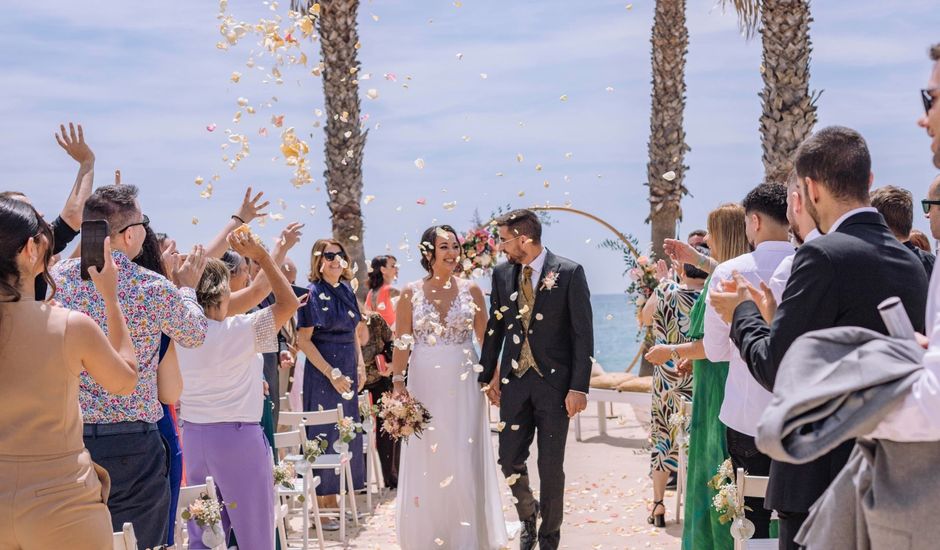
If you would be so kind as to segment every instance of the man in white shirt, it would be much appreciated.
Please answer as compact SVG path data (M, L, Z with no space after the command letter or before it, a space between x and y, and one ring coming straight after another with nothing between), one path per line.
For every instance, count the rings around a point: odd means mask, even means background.
M707 308L705 313L703 342L707 358L713 362L729 361L729 368L724 397L719 417L727 428L727 445L735 469L743 468L753 475L769 475L770 458L758 451L754 439L757 433L757 424L772 395L755 381L730 337L730 327L710 305L710 299L706 297ZM762 184L750 191L742 203L746 217L746 234L754 251L729 260L717 266L711 279L709 293L720 290L719 284L737 271L756 287L768 280L782 261L793 253L793 245L788 241L787 188L780 184ZM755 538L768 538L770 511L764 509L762 499L745 499L750 510L746 515L756 526Z

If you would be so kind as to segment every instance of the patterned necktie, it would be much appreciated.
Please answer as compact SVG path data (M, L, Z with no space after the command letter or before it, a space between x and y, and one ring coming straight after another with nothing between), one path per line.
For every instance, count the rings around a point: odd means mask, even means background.
M518 367L515 371L517 377L522 377L531 367L541 376L534 359L527 336L535 300L532 278L533 269L529 266L525 266L522 271L519 284L520 292L517 299L520 313L524 339L518 362Z

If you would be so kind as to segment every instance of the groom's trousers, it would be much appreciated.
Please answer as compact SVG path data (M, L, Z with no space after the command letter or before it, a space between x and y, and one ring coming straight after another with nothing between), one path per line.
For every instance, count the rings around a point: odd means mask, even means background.
M531 443L536 439L538 455L537 461L540 484L540 504L542 520L538 535L540 549L548 550L558 548L563 514L565 478L563 467L569 420L564 402L567 393L550 386L534 369L530 369L520 378L510 375L508 384L502 386L500 402L500 420L506 424L499 435L499 461L504 477L519 476L511 487L520 521L530 519L535 513L536 501L531 490L526 462L529 456Z

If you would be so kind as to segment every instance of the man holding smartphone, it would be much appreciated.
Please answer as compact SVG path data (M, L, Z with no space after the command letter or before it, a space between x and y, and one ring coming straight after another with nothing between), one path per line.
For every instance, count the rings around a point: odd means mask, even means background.
M94 461L106 469L112 481L108 503L114 530L119 531L124 522L132 522L141 548L154 547L166 542L170 493L167 472L167 455L157 424L163 414L157 391L157 360L161 334L166 334L182 347L190 348L202 345L207 329L207 320L196 300L195 290L206 264L206 253L199 245L173 273L180 289L165 278L132 262L141 251L149 219L142 212L137 199L138 189L131 185L111 185L98 188L85 203L82 218L87 221L103 220L108 223L114 260L118 268L118 293L138 359L140 380L130 396L113 396L82 372L79 397L84 421L84 442ZM55 265L51 274L58 288L56 298L63 307L83 312L105 327L103 302L91 282L81 280L79 259L68 259ZM81 250L87 253L86 262L98 256L90 249L100 241L91 234Z

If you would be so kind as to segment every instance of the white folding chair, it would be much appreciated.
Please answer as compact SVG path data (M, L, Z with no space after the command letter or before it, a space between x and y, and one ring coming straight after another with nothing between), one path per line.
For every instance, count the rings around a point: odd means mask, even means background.
M381 467L381 463L376 446L377 420L373 414L367 419L363 419L363 436L364 454L366 461L366 500L370 515L374 515L372 500L373 491L381 496L385 485ZM367 392L359 396L360 407L364 406L371 407L371 395Z
M684 422L677 437L678 453L678 461L676 491L676 519L677 523L681 523L683 519L681 512L687 487L687 477L689 436L688 425ZM679 414L691 419L692 409L692 402L684 398L680 398L679 410Z
M348 499L355 526L359 525L358 513L353 484L350 462L353 456L351 450L344 453L321 454L310 467L313 471L320 470L333 470L339 477L339 508L320 508L320 515L331 517L336 516L340 526L340 538L344 545L346 541L346 508ZM280 418L281 425L288 426L292 429L298 429L306 439L306 428L328 427L333 428L338 421L344 417L342 405L337 405L336 409L320 411L286 412L281 413ZM303 461L302 454L288 456L284 458L295 463Z
M757 476L747 475L743 468L738 468L736 472L736 479L738 506L740 510L744 507L744 497L765 498L769 479L767 476ZM777 539L753 539L742 541L734 540L734 550L768 550L778 548Z
M307 550L309 546L309 519L312 511L314 519L314 524L320 549L324 550L324 541L320 511L316 497L315 489L320 485L320 478L313 475L312 470L308 462L301 460L291 460L295 470L301 478L294 481L292 489L277 484L275 490L276 496L275 503L278 513L276 517L277 527L282 543L282 547L286 549L288 540L287 530L289 518L298 514L290 508L290 502L294 499L301 501L300 513L302 517L303 541L303 549ZM288 456L301 456L301 448L305 438L301 430L274 433L275 450L285 449L289 452Z
M113 533L113 550L137 550L137 542L132 523L129 522L125 522L122 527L122 531Z
M186 527L188 522L182 518L183 511L203 494L210 496L213 500L217 500L217 493L213 478L208 476L204 485L190 485L185 487L181 487L177 506L176 515L175 541L178 548L183 549L183 531ZM211 550L223 550L227 547L224 542ZM184 548L189 548L187 544Z

